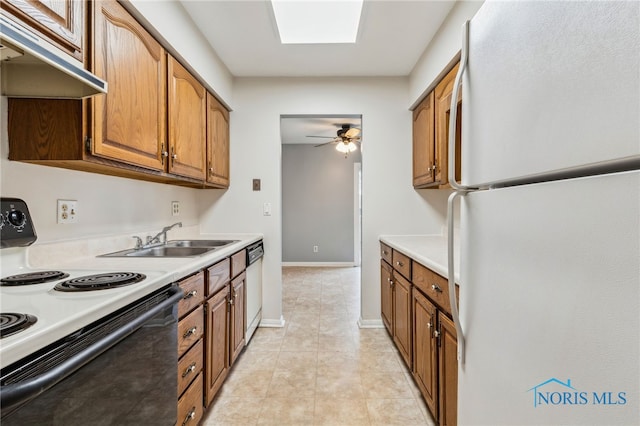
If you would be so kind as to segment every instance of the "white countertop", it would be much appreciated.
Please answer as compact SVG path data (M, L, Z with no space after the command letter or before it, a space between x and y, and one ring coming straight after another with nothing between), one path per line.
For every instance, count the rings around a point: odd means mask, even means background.
M234 243L197 257L169 258L120 258L95 256L133 247L133 241L130 236L83 240L44 244L35 244L28 248L4 249L2 253L2 277L38 270L60 270L70 274L69 278L107 272L136 272L145 274L147 278L142 282L114 289L69 293L52 290L55 284L64 280L34 285L14 287L0 287L0 311L33 314L39 320L28 329L3 338L0 342L0 367L4 367L73 332L155 291L209 266L233 254L244 247L263 238L262 234L202 234L191 232L183 234L173 233L170 239L214 239L239 240ZM8 262L13 256L26 259L26 264L16 267Z
M446 278L448 277L448 258L447 247L448 245L446 236L440 235L380 235L379 240L392 248L401 252L426 267ZM454 267L455 271L454 275L456 283L459 284L459 245L454 242Z

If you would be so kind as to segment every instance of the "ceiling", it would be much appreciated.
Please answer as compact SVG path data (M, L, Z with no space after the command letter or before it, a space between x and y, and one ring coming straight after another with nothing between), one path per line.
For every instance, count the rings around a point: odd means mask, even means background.
M361 20L356 44L284 45L280 43L271 3L267 0L180 0L189 15L234 77L353 77L408 76L454 4L454 0L364 0ZM335 136L340 123L349 123L360 128L360 117L292 116L281 119L282 144L318 144L325 139L305 137L309 135Z
M240 77L393 76L407 76L411 72L421 55L454 4L454 0L365 0L356 44L292 45L281 45L270 0L181 0L184 7L233 76Z

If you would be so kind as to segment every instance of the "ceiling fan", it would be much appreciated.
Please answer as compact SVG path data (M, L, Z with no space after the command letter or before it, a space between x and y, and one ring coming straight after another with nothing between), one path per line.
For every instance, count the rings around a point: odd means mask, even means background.
M336 137L328 136L308 136L306 137L323 138L332 138L333 140L313 146L318 147L330 144L336 144L336 150L345 154L345 158L350 152L357 150L357 145L355 144L360 142L360 129L354 127L350 124L341 124Z

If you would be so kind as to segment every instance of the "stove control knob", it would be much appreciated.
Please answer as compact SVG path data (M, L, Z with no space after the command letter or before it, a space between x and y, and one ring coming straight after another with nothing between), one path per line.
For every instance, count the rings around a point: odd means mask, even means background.
M10 224L18 228L24 226L24 225L26 221L26 217L25 215L22 211L18 210L13 210L8 213L8 220Z

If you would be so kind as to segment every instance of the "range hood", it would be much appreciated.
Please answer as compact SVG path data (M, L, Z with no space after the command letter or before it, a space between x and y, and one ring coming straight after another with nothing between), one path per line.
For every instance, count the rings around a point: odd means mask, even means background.
M77 99L107 92L107 83L86 70L81 62L64 53L59 51L41 38L9 20L5 16L0 16L0 65L1 95L11 97Z

